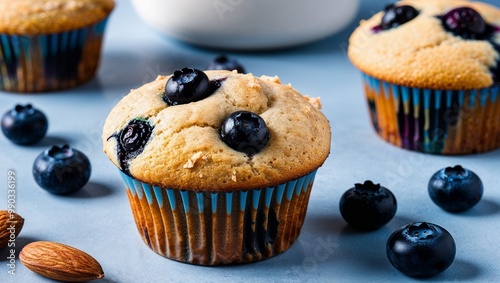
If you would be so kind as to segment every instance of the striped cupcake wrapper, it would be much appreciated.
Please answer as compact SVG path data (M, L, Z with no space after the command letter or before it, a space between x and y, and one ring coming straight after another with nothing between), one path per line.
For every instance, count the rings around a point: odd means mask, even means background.
M385 140L401 148L428 153L448 155L479 153L500 148L500 86L496 85L490 88L457 91L447 90L435 90L406 87L385 82L363 74L364 87L372 124L377 133Z
M31 36L27 36L0 34L0 90L19 92L38 92L70 88L89 80L94 77L99 61L102 40L107 22L107 18L97 23L87 27L66 32Z
M262 260L279 254L288 249L299 235L305 217L311 190L316 172L316 170L307 175L287 183L267 188L215 193L207 192L198 192L163 188L140 182L120 171L138 230L144 241L153 251L167 258L182 262L203 265L212 265L244 263Z

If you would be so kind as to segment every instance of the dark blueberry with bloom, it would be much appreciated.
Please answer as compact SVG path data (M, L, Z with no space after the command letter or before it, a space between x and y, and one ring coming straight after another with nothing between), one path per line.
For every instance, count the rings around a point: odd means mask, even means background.
M384 11L385 11L380 26L381 30L386 30L390 29L395 28L408 22L412 20L417 17L419 13L414 7L407 5L397 6L393 4L387 6Z
M490 32L490 28L479 13L473 9L468 7L461 7L448 11L442 18L443 24L446 30L465 39L485 39Z
M457 164L455 167L447 167L436 172L430 179L428 186L428 192L433 202L445 210L452 212L459 212L467 210L473 207L481 200L483 193L483 184L477 174Z
M264 120L258 115L252 112L246 111L237 111L228 116L222 125L220 135L223 141L230 147L238 151L244 152L249 155L254 155L263 149L266 145L270 138L269 130Z
M428 277L433 276L442 272L450 266L454 260L456 252L456 244L451 234L444 228L435 224L424 222L415 222L402 227L391 234L386 245L386 253L389 260L392 265L401 272L409 276L416 277Z
M89 180L91 173L91 165L89 160L85 154L67 145L59 146L55 145L44 151L35 159L32 170L33 176L37 184L44 189L55 194L68 194L73 193L81 189Z
M211 94L210 81L206 74L200 70L192 68L184 68L181 70L176 70L168 80L165 86L165 91L163 99L170 106L184 104L201 100L207 97Z
M141 153L146 145L150 139L153 131L153 128L148 121L142 118L137 118L130 121L122 130L115 134L109 137L108 139L113 137L117 139L117 155L121 168L125 173L129 174L129 161L134 158Z
M339 207L341 214L345 221L355 228L362 230L374 230L380 228L391 220L395 215L397 208L397 202L395 197L391 191L379 184L375 184L371 181L365 181L364 184L356 183L355 187L351 188L344 193L340 200Z
M44 137L48 129L48 121L44 113L39 110L34 108L30 103L25 105L16 105L13 109L6 112L2 118L1 123L1 128L4 135L12 142L21 145L28 145L36 143Z

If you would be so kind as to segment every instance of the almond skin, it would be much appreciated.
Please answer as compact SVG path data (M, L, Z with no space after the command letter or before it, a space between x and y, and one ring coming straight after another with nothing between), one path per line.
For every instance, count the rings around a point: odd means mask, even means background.
M7 210L0 210L0 249L8 245L8 243L11 238L12 232L17 237L22 228L24 224L24 219L19 215L15 213L10 214Z
M37 241L26 245L21 251L19 257L20 261L29 269L38 274L51 279L67 282L82 282L95 279L99 279L104 277L104 273L100 264L90 255L80 250L70 246L59 243L46 241Z

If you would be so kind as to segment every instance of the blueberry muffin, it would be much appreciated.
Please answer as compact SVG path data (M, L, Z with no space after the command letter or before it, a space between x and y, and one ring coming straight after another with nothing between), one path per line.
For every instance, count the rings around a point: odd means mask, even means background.
M385 140L402 148L434 154L467 154L492 150L500 147L500 103L498 96L500 85L500 9L484 3L459 0L404 0L388 6L368 20L363 20L349 39L348 55L351 61L363 74L364 87L373 126L378 134Z
M145 243L158 254L179 261L203 265L243 263L269 258L286 250L299 235L304 219L315 174L328 156L330 148L330 129L328 121L320 111L321 101L301 95L289 85L282 85L277 77L256 77L252 75L220 70L207 71L185 68L169 76L160 76L156 80L130 92L111 111L104 125L103 134L104 151L121 173L138 229Z
M108 17L114 7L114 0L52 0L48 1L30 0L0 0L0 55L0 90L19 92L36 92L56 90L73 87L91 79L95 74L98 65L102 40Z

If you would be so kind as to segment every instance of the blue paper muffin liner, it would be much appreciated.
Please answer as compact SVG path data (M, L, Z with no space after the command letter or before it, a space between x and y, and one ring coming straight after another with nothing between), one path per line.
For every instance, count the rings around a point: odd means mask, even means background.
M363 78L370 116L372 124L377 134L387 141L399 147L411 150L435 154L469 154L493 150L500 147L500 85L495 85L489 88L466 90L437 90L406 87L382 81L367 75L363 73Z
M288 249L299 235L305 217L311 190L316 172L316 170L307 175L283 184L271 187L230 192L198 192L158 187L139 181L120 171L127 193L138 230L144 241L152 250L163 256L174 260L193 264L208 265L230 264L252 262L268 258L281 253Z
M57 33L30 36L18 35L0 34L0 90L16 92L39 92L69 88L80 84L94 77L98 66L103 35L108 19L107 18L97 23L80 29Z

